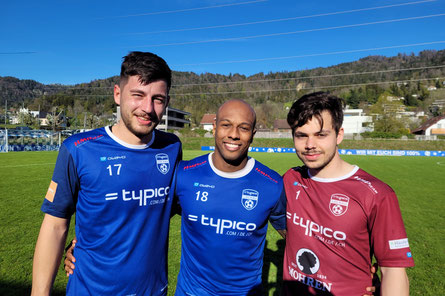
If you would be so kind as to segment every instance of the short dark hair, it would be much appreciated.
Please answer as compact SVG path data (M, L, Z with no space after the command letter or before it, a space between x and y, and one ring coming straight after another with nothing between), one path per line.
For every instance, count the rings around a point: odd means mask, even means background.
M169 90L171 86L171 77L172 75L171 70L165 60L158 56L152 53L148 52L133 51L123 58L124 59L121 66L121 71L120 76L121 82L127 80L129 76L140 76L139 81L144 84L148 84L160 80L164 80L167 84L167 89Z
M292 129L292 133L294 133L295 129L304 125L312 118L315 117L320 123L321 129L323 126L323 120L321 114L323 111L327 111L331 114L333 127L337 135L343 123L343 109L344 103L343 99L337 97L326 92L315 92L302 96L301 98L294 102L287 116L287 122Z

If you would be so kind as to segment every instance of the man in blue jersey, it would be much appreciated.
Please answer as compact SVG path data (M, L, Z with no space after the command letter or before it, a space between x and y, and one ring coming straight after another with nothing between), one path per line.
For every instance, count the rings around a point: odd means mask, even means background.
M175 135L155 130L169 101L168 91L171 85L171 71L163 59L151 53L132 52L123 59L119 85L114 86L114 99L121 109L121 120L114 126L101 128L69 137L61 146L51 182L41 209L45 213L34 253L32 295L49 295L62 255L71 216L76 212L76 224L75 229L78 240L76 247L76 271L69 279L66 295L166 295L167 291L167 239L172 200L169 196L170 186L176 164L181 158L181 143Z
M189 161L181 161L177 169L174 183L175 193L182 210L182 247L180 269L175 295L262 295L262 267L268 220L278 230L285 231L285 199L282 180L279 174L248 156L248 149L255 133L256 116L250 105L240 100L230 100L223 104L218 110L214 124L215 149L213 153L201 156Z

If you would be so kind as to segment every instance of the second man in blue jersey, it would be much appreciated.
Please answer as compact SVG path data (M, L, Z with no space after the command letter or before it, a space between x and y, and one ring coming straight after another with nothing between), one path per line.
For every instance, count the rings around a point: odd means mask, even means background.
M268 221L278 230L285 230L285 199L282 180L279 174L248 156L248 149L253 139L256 119L255 112L246 102L239 100L230 100L219 108L214 124L215 152L179 163L174 184L176 197L182 209L182 251L180 269L175 295L262 295L262 271L263 257Z

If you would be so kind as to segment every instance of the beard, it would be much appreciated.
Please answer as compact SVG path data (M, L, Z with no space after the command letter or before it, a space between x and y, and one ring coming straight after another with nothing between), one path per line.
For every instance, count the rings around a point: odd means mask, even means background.
M159 120L158 119L151 116L150 117L151 124L149 125L141 126L137 126L131 121L131 117L126 116L122 116L121 119L126 127L132 134L141 139L150 135L158 124L159 124Z
M308 161L308 160L304 158L304 153L299 152L298 156L305 166L313 170L319 171L326 167L333 159L335 156L337 151L336 149L329 154L323 153L324 157L321 161L317 161L313 162L314 161Z

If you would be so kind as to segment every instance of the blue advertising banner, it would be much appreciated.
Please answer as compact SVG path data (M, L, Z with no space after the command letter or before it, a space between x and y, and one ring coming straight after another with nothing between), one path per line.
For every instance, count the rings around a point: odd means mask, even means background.
M12 152L15 151L58 151L60 147L58 146L60 145L19 145L13 144L15 145L8 145L8 151ZM6 151L6 147L4 145L0 145L0 151Z
M431 151L409 150L383 150L361 149L339 149L339 153L342 155L364 155L387 156L430 156L445 157L445 151ZM295 153L295 148L287 148L265 147L250 147L248 152L255 152L278 153ZM201 149L203 151L213 151L215 147L213 146L202 146Z

